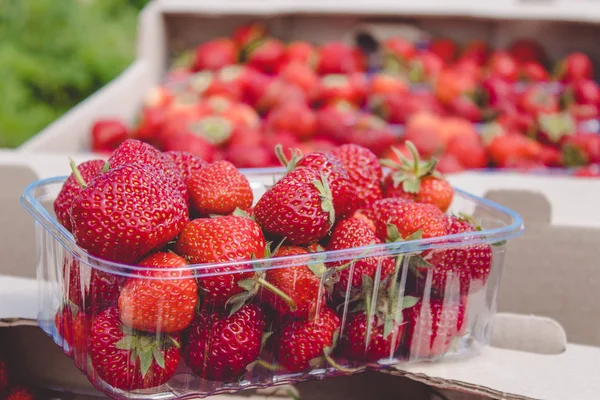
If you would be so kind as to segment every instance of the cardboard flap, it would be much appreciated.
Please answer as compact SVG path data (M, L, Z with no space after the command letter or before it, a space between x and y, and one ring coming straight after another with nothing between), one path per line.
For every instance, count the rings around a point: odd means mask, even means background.
M494 320L494 328L491 341L491 346L498 348L516 350L539 354L559 354L564 352L567 347L567 336L563 327L556 321L550 318L531 315L523 315L508 313L498 313Z

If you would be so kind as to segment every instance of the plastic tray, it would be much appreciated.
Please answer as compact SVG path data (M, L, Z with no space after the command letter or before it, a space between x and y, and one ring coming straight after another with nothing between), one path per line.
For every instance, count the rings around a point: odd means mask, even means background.
M258 365L243 373L233 381L223 382L206 380L194 375L182 356L174 376L165 384L150 389L127 391L111 387L101 379L96 371L86 350L90 343L86 343L81 352L73 351L61 335L69 326L55 324L55 314L68 297L69 279L64 273L63 266L75 261L79 263L80 275L78 282L84 290L92 270L112 274L120 281L136 275L143 268L107 262L88 255L76 245L72 236L54 217L52 204L66 177L56 177L35 182L28 186L22 195L21 203L35 219L37 247L37 277L39 285L39 325L76 363L98 389L114 398L147 399L197 398L215 394L322 378L359 372L366 369L377 370L404 363L468 358L477 354L481 349L489 344L506 249L508 240L520 234L524 230L522 220L516 213L495 203L457 190L449 213L468 213L474 217L483 228L479 231L436 238L375 245L340 251L311 253L309 259L305 256L292 256L251 261L257 270L288 268L297 265L341 261L353 265L358 260L368 257L379 257L380 264L390 257L398 267L395 282L398 293L398 304L404 303L410 295L417 297L421 308L419 315L420 327L414 330L411 345L407 341L408 333L413 328L408 320L392 335L399 335L400 347L385 358L371 362L347 360L340 343L329 355L342 370L325 361L315 367L292 373L283 369L273 371ZM436 340L420 340L418 331L425 335L432 330L430 307L436 295L431 289L431 274L427 272L418 286L412 278L415 256L468 246L488 246L492 249L492 268L486 284L467 296L461 296L457 277L448 276L443 297L440 301L445 310L456 310L457 305L465 310L464 326L442 336L440 328ZM251 183L257 199L282 172L279 168L266 170L242 170ZM332 296L327 305L337 312L340 320L339 343L343 342L354 305L348 297ZM280 323L269 323L265 329L272 329L276 331L263 348L260 358L278 366L279 355L273 345ZM215 275L214 268L227 264L185 266L199 278ZM444 314L446 328L457 324L450 312ZM381 286L382 282L376 273L373 286ZM377 300L377 290L372 297L373 305ZM414 349L417 342L426 349ZM94 319L96 311L91 311L90 318ZM262 301L259 295L254 301ZM267 312L266 306L260 305Z

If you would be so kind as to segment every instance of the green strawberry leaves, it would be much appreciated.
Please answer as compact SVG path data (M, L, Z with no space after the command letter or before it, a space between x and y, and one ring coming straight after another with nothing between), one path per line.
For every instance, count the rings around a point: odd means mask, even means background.
M298 163L303 157L303 153L298 149L294 149L290 148L291 157L287 158L283 150L283 147L279 144L275 146L275 153L278 159L285 168L286 168L287 172L292 171L296 167Z
M170 346L180 347L179 343L170 336L166 336L158 338L154 335L147 334L136 331L128 327L121 326L121 330L125 336L115 343L115 347L120 350L130 351L130 360L134 365L139 359L140 373L144 378L154 362L161 368L165 369L165 360L162 350Z
M318 191L320 195L321 201L321 207L323 211L329 213L329 220L330 226L333 226L335 222L335 211L333 203L333 195L327 179L322 172L320 175L320 180L313 181L313 184Z

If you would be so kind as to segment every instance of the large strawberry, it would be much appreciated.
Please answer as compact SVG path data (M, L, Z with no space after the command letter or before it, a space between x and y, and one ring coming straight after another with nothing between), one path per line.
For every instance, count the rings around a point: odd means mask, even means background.
M326 177L309 168L297 168L289 172L265 193L259 200L254 209L254 216L256 220L266 233L285 238L290 244L301 245L313 243L324 237L329 231L335 220L335 210L333 204L331 191Z
M389 160L383 160L381 163L393 169L385 178L383 188L385 197L398 197L411 199L419 203L433 204L439 208L444 212L448 209L452 201L454 195L454 191L452 187L435 169L437 161L421 162L417 150L411 142L407 141L406 146L411 151L413 160L410 160L398 151L396 155L400 159L400 164Z
M164 155L170 158L177 167L184 181L187 185L188 181L193 173L200 170L209 164L201 158L195 155L188 152L182 151L169 151L164 153Z
M53 204L54 209L58 222L65 227L68 231L72 231L71 218L71 209L74 197L82 190L82 187L73 172L66 180L63 185ZM103 171L108 165L104 160L91 160L80 163L77 167L82 178L85 182L89 182Z
M191 271L180 269L188 265L186 261L178 255L168 252L159 252L144 258L138 265L150 268L139 272L140 277L129 278L121 290L118 305L120 317L124 324L138 330L153 332L175 332L185 329L193 319L195 307L198 302L197 285Z
M394 268L394 260L389 257L380 256L378 257L364 257L353 260L342 260L328 263L327 267L336 269L339 273L339 280L335 286L336 292L343 297L350 293L351 298L360 291L363 285L363 279L365 276L375 280L378 270L380 270L378 277L382 280L393 272ZM367 222L358 218L349 218L338 223L333 231L331 238L327 246L327 251L333 251L380 244L383 243L376 235Z
M234 165L227 161L218 161L197 171L192 174L188 182L188 188L191 200L191 205L202 215L207 216L213 214L219 214L223 215L232 213L236 208L247 209L252 206L253 198L252 190L248 180Z
M226 382L237 378L245 372L248 365L258 358L261 348L263 332L266 324L265 314L256 304L247 304L230 316L203 311L198 315L190 327L184 359L193 372L203 378L214 381Z
M266 244L263 234L259 226L253 220L240 216L224 216L213 218L203 218L190 221L183 230L176 244L177 252L187 258L191 263L201 264L244 261L264 257ZM245 289L237 283L253 277L254 271L250 264L240 262L226 266L212 268L208 270L198 270L198 282L204 294L204 302L215 306L224 307L233 295L242 293Z
M331 362L331 353L335 347L338 333L340 326L340 319L334 311L324 306L323 306L316 317L312 319L301 321L289 321L285 322L279 334L275 339L275 352L278 357L279 363L290 372L299 372L314 367L325 364L325 360Z
M73 200L72 215L73 234L78 245L93 255L107 260L126 263L135 263L151 251L162 247L175 238L183 227L189 216L186 201L178 190L173 189L166 177L153 167L139 164L131 164L113 169L100 175L82 190Z
M376 155L368 149L355 144L345 144L332 150L332 154L339 159L345 167L347 171L352 185L355 189L356 197L353 202L354 208L356 209L365 207L382 198L382 193L380 184L382 177L382 170Z
M402 342L402 351L404 355L412 360L417 359L429 359L441 357L450 350L453 338L460 334L465 326L466 312L464 302L453 302L431 298L428 304L421 300L413 307L403 310L403 319L406 324Z
M289 170L302 167L311 169L327 178L328 183L331 190L336 218L341 218L348 214L352 208L352 203L355 193L350 180L348 173L342 163L336 157L331 154L322 152L313 152L303 156L301 153L292 151L292 158L286 158L281 146L276 146L276 152L283 165Z
M92 323L88 340L88 348L95 374L110 386L124 390L144 389L159 386L167 382L174 374L180 359L179 337L155 334L143 334L135 331L123 325L119 318L119 311L115 308L109 308L96 317Z

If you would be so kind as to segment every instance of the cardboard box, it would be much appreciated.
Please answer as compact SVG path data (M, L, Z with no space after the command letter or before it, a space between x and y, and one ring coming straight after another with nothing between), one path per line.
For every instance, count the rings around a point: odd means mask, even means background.
M526 233L510 243L499 299L499 310L503 312L497 316L492 345L476 358L455 362L403 366L402 370L385 373L369 373L323 381L302 383L297 386L303 399L343 399L365 399L377 392L377 399L397 398L398 393L414 391L413 399L437 399L432 389L451 399L497 398L508 399L597 399L600 392L600 371L597 365L600 354L599 322L600 304L597 293L600 286L600 271L597 267L600 238L600 213L595 199L600 198L600 181L499 173L478 173L470 172L450 177L454 185L479 195L484 195L519 211L525 220ZM78 162L95 157L89 154L56 154L12 152L0 152L0 180L5 183L0 196L0 205L3 211L0 221L0 252L7 255L0 268L0 312L2 343L9 343L22 374L45 386L91 395L98 395L61 351L35 324L37 309L36 259L33 223L30 216L19 206L18 199L25 186L35 180L69 173L68 155ZM243 391L240 395L219 397L237 399L251 395ZM530 314L550 316L552 319L536 317ZM265 397L264 393L251 392L254 396Z

